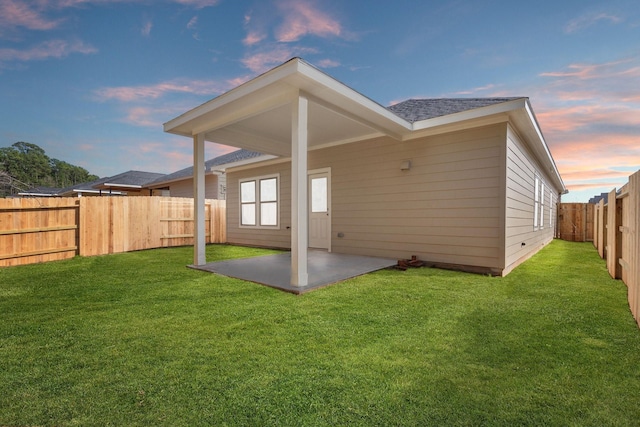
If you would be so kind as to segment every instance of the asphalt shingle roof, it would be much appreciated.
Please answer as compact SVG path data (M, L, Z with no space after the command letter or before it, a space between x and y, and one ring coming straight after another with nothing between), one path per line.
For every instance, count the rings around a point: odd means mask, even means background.
M239 161L257 157L262 155L262 153L252 151L243 149L241 149L209 160L205 162L205 169L209 170L214 166L222 165L237 162ZM160 183L170 182L182 179L193 177L193 167L188 167L168 175L164 175L147 184L150 185L156 185Z
M410 99L388 107L387 109L404 119L412 123L419 121L461 112L523 98L524 97L505 97L497 98L451 98L429 99Z
M130 185L137 186L143 186L165 175L165 174L131 170L126 172L107 178L104 182L99 184L118 184L126 186Z
M111 178L107 177L105 178L101 178L97 180L85 183L76 184L62 189L56 194L63 194L71 192L74 190L95 191L94 185L95 186L106 182Z

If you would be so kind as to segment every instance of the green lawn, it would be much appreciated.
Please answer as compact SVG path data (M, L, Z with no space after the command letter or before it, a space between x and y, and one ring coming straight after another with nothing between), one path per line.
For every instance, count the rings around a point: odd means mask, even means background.
M0 425L141 425L193 426L198 425L516 425L637 426L640 422L640 333L627 306L625 284L610 279L593 245L556 241L503 279L427 268L406 271L384 270L299 296L186 268L192 257L192 248L164 249L0 269ZM261 250L225 246L209 246L208 260L269 253Z

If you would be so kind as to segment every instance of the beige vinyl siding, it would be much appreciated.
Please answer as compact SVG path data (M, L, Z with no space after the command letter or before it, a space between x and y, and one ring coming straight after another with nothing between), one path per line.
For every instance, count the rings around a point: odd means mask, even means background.
M507 134L507 160L506 235L506 267L505 274L527 259L552 240L554 235L554 228L549 226L549 205L553 206L552 214L555 222L556 203L557 199L556 190L549 185L550 181L535 161L533 155L513 129L509 126ZM534 228L535 184L536 176L540 183L544 184L544 213L542 227Z
M184 180L174 182L169 184L171 197L180 197L193 198L193 178L189 178ZM205 175L205 199L218 199L218 177L214 174Z
M398 258L407 258L414 255L431 262L483 267L501 272L504 260L503 251L504 174L503 170L506 124L501 124L403 142L399 142L386 137L309 152L309 169L331 167L332 191L332 248L334 252ZM290 223L290 162L278 165L229 173L227 182L229 241L235 243L282 247L290 247L290 232L284 227ZM238 224L238 179L263 175L277 172L281 174L281 231L239 229ZM403 160L411 160L411 169L403 172L399 166Z
M504 126L498 125L404 142L384 138L347 145L312 153L310 168L332 166L333 250L339 252L398 258L407 258L414 255L431 262L499 268L501 247L500 236L500 159L504 144ZM406 171L399 170L402 160L411 160L411 169ZM337 238L337 233L344 233L344 238Z
M227 241L233 244L280 248L291 248L291 235L290 231L291 219L291 164L287 162L274 165L243 170L227 174ZM278 205L279 229L258 229L250 227L240 227L239 180L271 175L279 173L279 195L280 199Z

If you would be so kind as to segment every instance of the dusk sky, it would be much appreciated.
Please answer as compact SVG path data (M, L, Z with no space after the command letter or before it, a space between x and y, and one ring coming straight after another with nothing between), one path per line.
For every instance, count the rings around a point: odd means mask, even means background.
M569 193L562 200L585 202L592 196L621 186L640 166L640 5L637 0L484 1L331 0L0 0L0 147L23 141L39 145L50 156L85 168L101 178L130 170L169 173L192 164L192 140L164 133L163 123L296 56L301 58L385 107L408 98L528 96ZM207 144L207 159L235 150L231 147Z

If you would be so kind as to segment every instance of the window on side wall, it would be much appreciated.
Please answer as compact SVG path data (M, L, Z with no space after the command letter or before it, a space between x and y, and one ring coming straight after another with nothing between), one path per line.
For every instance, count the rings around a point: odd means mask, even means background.
M241 180L239 185L240 197L240 227L269 228L279 228L279 175L266 176L246 179Z
M540 229L544 228L544 210L545 192L545 188L544 183L540 182L540 198L539 196L540 204L539 229L540 227Z
M535 179L534 192L534 230L537 230L539 225L539 215L540 205L539 192L540 182L538 177L536 175Z
M549 208L549 228L553 228L553 207L555 203L551 189L549 192L549 201L550 199Z

